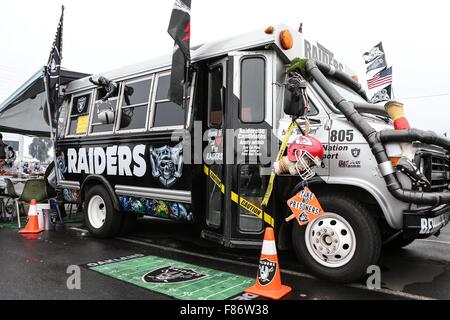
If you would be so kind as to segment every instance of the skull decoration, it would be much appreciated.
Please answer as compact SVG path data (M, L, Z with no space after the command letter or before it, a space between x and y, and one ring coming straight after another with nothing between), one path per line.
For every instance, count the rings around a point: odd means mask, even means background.
M153 177L158 178L160 182L164 187L169 188L174 186L178 179L182 177L183 163L183 152L182 143L174 147L165 146L160 148L150 148L150 157L152 168L152 173Z
M67 172L67 168L65 160L64 154L62 151L56 158L55 168L58 179L60 181L65 179L65 173Z

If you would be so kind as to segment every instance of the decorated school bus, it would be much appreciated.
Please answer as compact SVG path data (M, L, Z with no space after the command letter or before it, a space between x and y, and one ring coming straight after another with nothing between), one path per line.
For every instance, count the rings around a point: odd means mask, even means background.
M362 278L369 266L377 263L383 245L393 248L407 245L416 239L437 235L448 222L450 207L449 141L433 133L407 128L393 129L403 112L401 103L390 102L386 107L370 104L354 74L332 51L283 24L193 48L183 103L179 105L170 100L171 56L163 57L113 71L68 82L64 87L64 100L58 112L56 151L56 189L60 203L83 204L86 226L94 236L105 238L129 231L138 218L164 219L182 222L198 230L200 237L234 248L255 248L261 245L265 225L275 227L279 248L293 249L300 261L319 277L345 282ZM311 204L312 196L304 190L313 192L324 212Z

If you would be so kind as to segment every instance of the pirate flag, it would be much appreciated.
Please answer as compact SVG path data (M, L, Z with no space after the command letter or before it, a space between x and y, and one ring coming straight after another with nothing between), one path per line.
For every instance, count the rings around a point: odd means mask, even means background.
M60 75L62 56L63 32L64 7L63 5L59 24L58 25L57 31L50 54L48 62L45 68L45 77L47 78L48 88L48 104L50 107L51 115L54 115L57 108L59 97ZM44 110L44 115L46 119L48 116L48 110Z
M364 59L366 64L370 64L372 62L376 59L385 55L382 42L379 43L379 44L374 47L369 51L365 53L364 53L363 57Z
M371 103L375 104L383 102L390 101L392 96L392 85L390 85L386 87L377 92L372 98L371 101Z
M182 106L184 95L183 89L186 78L186 65L187 61L190 61L190 22L191 0L176 0L169 25L168 32L175 42L172 65L171 85L169 95L171 100Z
M386 68L387 66L387 64L385 56L384 55L375 59L372 63L367 66L367 72L365 73L369 73L371 71L376 70L382 68Z

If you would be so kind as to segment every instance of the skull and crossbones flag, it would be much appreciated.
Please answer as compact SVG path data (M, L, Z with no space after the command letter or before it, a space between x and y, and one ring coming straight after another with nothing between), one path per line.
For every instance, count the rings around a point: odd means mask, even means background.
M392 97L392 85L390 85L386 87L375 93L370 102L374 104L380 103L383 102L390 101Z
M62 7L62 11L56 34L45 71L45 75L47 79L49 93L48 94L48 103L50 107L51 113L53 116L56 110L59 98L60 75L62 56L63 34L64 5Z
M186 67L187 61L190 61L190 24L191 0L176 0L169 25L168 32L175 42L172 65L171 85L169 95L171 100L177 104L182 105L184 97L184 85L187 77L186 72Z
M382 42L379 43L379 44L374 47L369 51L364 53L363 56L364 59L366 64L369 64L377 59L377 58L382 57L385 55L385 54Z

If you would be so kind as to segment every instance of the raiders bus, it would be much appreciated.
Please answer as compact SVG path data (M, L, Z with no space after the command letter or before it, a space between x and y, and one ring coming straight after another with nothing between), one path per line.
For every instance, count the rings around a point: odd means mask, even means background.
M169 100L171 57L167 56L102 74L69 82L64 89L64 101L59 111L56 150L57 193L61 203L83 204L86 225L94 236L105 238L129 231L138 218L166 219L185 223L197 228L202 237L229 247L251 248L260 247L265 225L275 226L279 248L294 250L300 261L321 277L338 281L351 281L361 278L369 266L377 263L382 246L397 248L408 245L416 239L437 235L449 220L449 142L443 138L417 130L394 131L392 121L383 107L371 104L350 70L328 49L285 26L281 25L196 47L193 52L185 103L182 107ZM322 160L312 167L314 177L295 170L282 173L275 181L274 190L267 208L261 208L273 164L292 119L307 112L309 126L303 116L297 119L300 129L293 131L290 143L299 138L307 125L311 135L323 146L313 157ZM326 214L302 228L296 221L286 222L291 213L286 201L305 187L303 178L307 178L309 187L317 196ZM306 59L306 95L293 97L286 87L288 65L297 57ZM421 172L401 171L396 165L405 143L412 145L414 166ZM424 176L430 184L417 183Z

